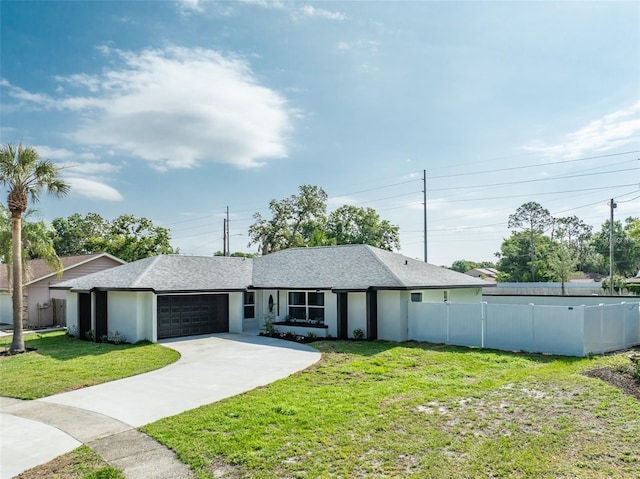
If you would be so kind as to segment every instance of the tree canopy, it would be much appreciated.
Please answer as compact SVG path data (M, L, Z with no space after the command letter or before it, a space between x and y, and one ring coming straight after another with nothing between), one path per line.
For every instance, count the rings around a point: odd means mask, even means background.
M609 275L609 232L611 228L609 219L603 223L599 232L594 234L592 227L576 216L553 218L546 209L534 202L524 204L513 214L509 216L509 226L512 230L512 235L504 240L499 251L495 254L499 259L497 266L500 272L497 280L518 282L537 281L543 278L564 282L568 280L576 270ZM640 218L629 217L622 222L618 220L613 223L614 255L614 273L626 277L634 276L640 267Z
M280 250L295 247L349 244L366 244L388 250L399 249L399 228L386 220L380 218L374 209L344 205L327 215L327 193L319 186L303 185L298 188L298 193L281 200L271 200L269 204L270 218L265 218L259 212L254 214L255 221L249 228L250 245L257 244L262 254L266 254Z
M56 231L55 246L56 250L60 256L102 252L106 252L126 261L130 262L159 254L171 254L179 252L170 245L170 233L168 229L154 225L152 221L143 217L139 218L132 215L124 214L112 221L106 220L96 213L89 213L84 216L76 213L66 218L55 218L52 223Z
M449 269L459 272L464 273L473 269L480 268L496 268L496 264L492 262L487 261L477 262L462 259L454 261Z
M373 208L364 208L348 205L344 205L330 213L326 227L326 235L337 244L366 244L390 251L399 248L399 227L392 225L389 221L381 219Z

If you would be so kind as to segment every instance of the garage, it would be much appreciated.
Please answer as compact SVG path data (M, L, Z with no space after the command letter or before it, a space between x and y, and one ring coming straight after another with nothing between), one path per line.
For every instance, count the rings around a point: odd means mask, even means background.
M157 297L157 318L158 326L157 335L158 339L215 333L229 332L229 294L203 294L201 295L163 295Z

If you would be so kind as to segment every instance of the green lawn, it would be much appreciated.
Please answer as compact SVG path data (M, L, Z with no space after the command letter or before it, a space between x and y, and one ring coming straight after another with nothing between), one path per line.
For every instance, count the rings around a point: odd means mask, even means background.
M640 467L640 402L603 382L583 376L580 372L597 366L623 364L627 355L588 359L552 357L429 345L420 343L352 342L314 342L323 353L323 359L311 368L274 384L146 426L143 430L170 447L203 478L224 477L269 478L366 477L467 478L479 477L594 478L606 477L637 478Z
M69 337L63 331L40 334L28 334L24 336L27 348L37 348L37 351L11 356L0 356L0 396L4 396L25 399L35 399L66 391L106 382L154 370L176 361L180 354L174 350L155 344L146 342L133 345L118 345L88 342ZM4 350L10 346L11 336L0 338L0 349Z

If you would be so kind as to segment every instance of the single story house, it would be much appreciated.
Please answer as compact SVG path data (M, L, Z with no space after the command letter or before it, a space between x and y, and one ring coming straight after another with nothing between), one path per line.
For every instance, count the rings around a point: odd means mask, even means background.
M97 338L117 332L131 342L146 339L156 341L165 338L220 332L246 332L263 328L266 319L281 331L345 338L352 337L358 329L369 339L408 340L408 307L410 302L481 302L485 281L417 260L366 245L343 245L324 247L287 249L257 258L207 257L164 255L148 258L62 283L55 287L67 289L67 325L82 337L89 331Z
M478 278L484 279L488 281L495 282L498 274L498 270L494 268L475 268L465 272L467 275Z
M60 257L63 268L61 277L42 259L30 260L25 273L25 281L23 290L25 307L24 314L25 326L33 328L51 326L55 324L64 324L64 302L67 296L65 291L50 289L53 285L89 274L125 264L123 260L104 252L100 253ZM10 283L11 271L7 268L7 264L0 264L0 323L13 324L12 290Z

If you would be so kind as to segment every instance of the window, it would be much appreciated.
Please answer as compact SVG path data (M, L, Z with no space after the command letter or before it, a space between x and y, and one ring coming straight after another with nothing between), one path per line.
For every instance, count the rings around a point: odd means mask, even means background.
M444 290L443 293L443 297L445 302L449 301L449 292L448 290Z
M415 292L411 293L411 302L422 302L422 293L420 292Z
M324 324L324 292L299 292L289 292L289 320L305 320L317 324Z
M244 319L251 319L255 318L255 292L249 291L244 292Z

